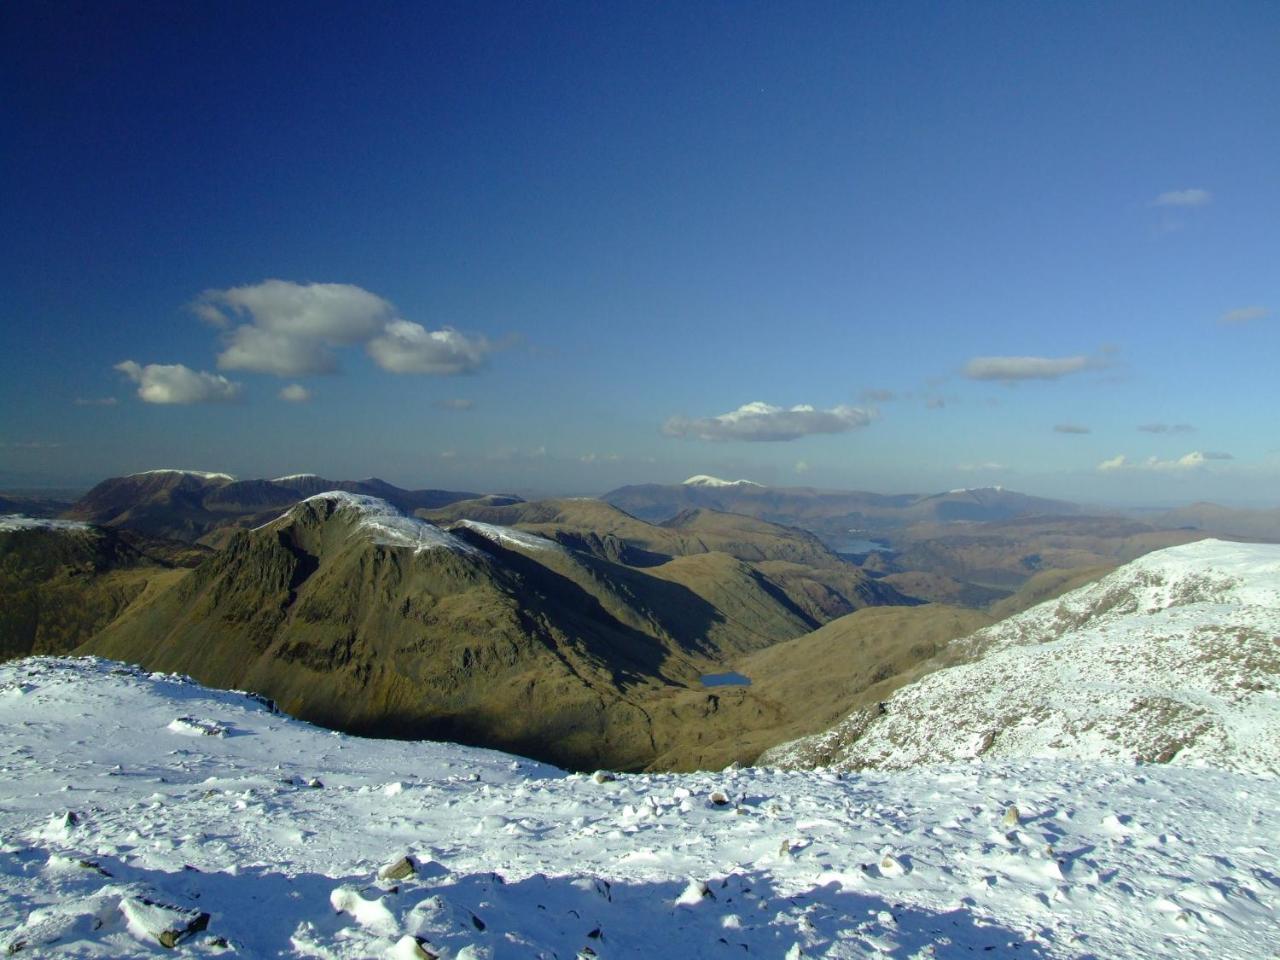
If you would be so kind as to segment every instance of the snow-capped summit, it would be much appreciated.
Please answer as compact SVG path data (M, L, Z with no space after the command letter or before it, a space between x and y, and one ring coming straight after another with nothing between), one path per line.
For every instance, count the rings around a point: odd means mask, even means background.
M1206 540L1149 553L1095 582L956 641L941 657L942 668L898 690L877 710L856 713L826 733L773 749L764 760L782 764L829 763L841 768L899 768L985 756L1078 758L1168 763L1280 774L1280 660L1275 647L1280 631L1280 546Z
M744 486L759 487L763 485L744 479L730 481L707 475L694 475L683 481L683 486L706 487L740 487Z
M407 516L386 500L377 497L335 490L325 492L309 497L290 508L280 519L299 516L307 507L322 504L328 505L333 513L351 514L355 521L355 530L366 535L377 545L412 548L416 554L433 549L446 549L461 553L477 554L476 548L457 537L420 518Z
M194 477L206 480L223 480L234 483L236 477L225 473L165 468L161 468L134 473L126 476L137 477L167 474L174 474Z

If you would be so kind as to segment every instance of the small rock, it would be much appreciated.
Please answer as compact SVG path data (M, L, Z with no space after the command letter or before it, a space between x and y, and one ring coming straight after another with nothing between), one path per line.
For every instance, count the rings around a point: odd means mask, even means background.
M439 955L428 949L427 941L422 938L409 935L405 935L398 940L392 949L390 956L394 960L438 960Z
M394 882L406 879L417 874L417 864L412 856L406 855L380 868L377 875L379 880Z
M324 789L324 784L317 776L307 779L306 784L309 788L318 789Z
M197 910L165 905L142 898L124 898L120 904L120 910L124 914L129 931L138 939L144 941L153 940L166 949L173 949L185 939L207 928L210 918L209 914Z
M1002 822L1005 827L1013 827L1019 825L1021 818L1020 811L1016 805L1010 805L1005 812Z
M886 853L881 859L878 864L879 870L882 876L892 878L902 877L907 871L903 862L890 853Z
M727 794L719 790L715 790L710 793L708 798L711 803L716 806L725 806L729 804L729 798Z
M597 784L602 784L617 781L616 775L611 772L603 770L598 770L592 774L591 780Z

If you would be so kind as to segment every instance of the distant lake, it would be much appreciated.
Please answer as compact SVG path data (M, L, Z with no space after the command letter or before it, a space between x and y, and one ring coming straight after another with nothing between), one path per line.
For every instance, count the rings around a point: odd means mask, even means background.
M892 552L892 548L887 544L881 541L866 539L853 539L842 541L832 549L836 552L842 554L866 554L876 552Z
M701 680L702 684L707 687L726 686L751 686L751 679L737 672L726 672L724 673L702 675Z

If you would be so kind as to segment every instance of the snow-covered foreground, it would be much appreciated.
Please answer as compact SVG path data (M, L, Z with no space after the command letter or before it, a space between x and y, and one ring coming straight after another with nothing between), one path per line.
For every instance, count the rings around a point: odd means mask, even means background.
M1280 949L1279 785L1274 778L1199 769L1059 761L992 761L863 776L747 770L701 775L573 776L510 756L447 745L363 740L331 733L276 715L256 700L102 661L39 658L0 666L0 946L24 955L145 956L162 953L161 938L183 955L343 957L960 957L1271 957ZM413 873L379 882L377 872L408 855Z

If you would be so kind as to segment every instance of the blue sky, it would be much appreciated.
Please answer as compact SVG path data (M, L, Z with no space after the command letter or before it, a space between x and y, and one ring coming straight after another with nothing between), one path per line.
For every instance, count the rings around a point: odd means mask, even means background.
M265 477L306 470L342 478L376 474L407 485L581 493L705 472L782 483L906 492L1000 483L1030 492L1108 502L1279 502L1280 214L1280 8L1273 4L384 4L380 5L16 3L0 6L0 176L4 214L0 219L0 485L72 484L165 465Z

